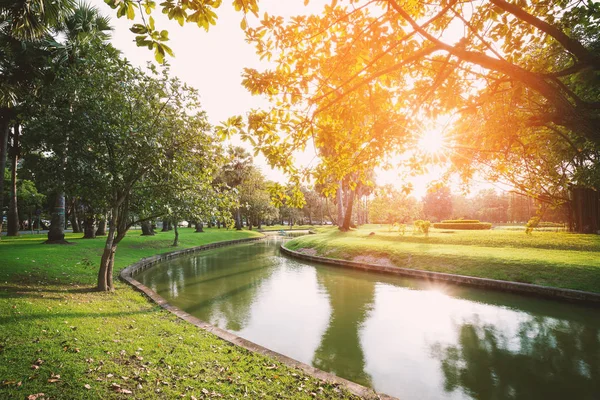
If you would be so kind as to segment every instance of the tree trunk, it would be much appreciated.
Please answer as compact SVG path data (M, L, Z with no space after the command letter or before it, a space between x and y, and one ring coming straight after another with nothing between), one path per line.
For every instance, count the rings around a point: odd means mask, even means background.
M60 192L56 194L54 209L51 218L50 228L48 234L48 239L45 243L64 243L65 210L65 199L64 192Z
M175 247L177 247L179 242L179 238L178 225L177 221L174 221L173 227L174 229L174 235L175 233L174 240L172 246Z
M118 207L113 207L111 215L111 219L109 225L109 230L101 260L100 268L98 278L97 289L100 291L106 291L113 290L112 279L112 269L114 262L114 256L116 249L116 245L114 242L119 211Z
M242 226L240 208L238 208L237 207L236 212L235 229L238 230L242 230Z
M9 122L7 115L0 115L0 233L2 232L3 224L3 212L4 206L3 202L4 198L4 173L6 165L8 150Z
M203 222L201 221L197 221L195 224L195 233L202 233L204 232L203 227Z
M11 189L8 214L7 219L7 236L19 236L19 223L17 189L17 175L18 161L20 149L19 138L20 140L20 132L19 125L15 123L13 135L13 141L11 159L12 168L11 173ZM2 175L5 173L2 170Z
M151 221L145 221L141 222L141 228L142 232L141 236L154 236L155 234L154 230L153 229Z
M90 210L86 215L86 217L84 225L84 234L83 238L86 239L92 239L96 238L96 221L95 214Z
M70 216L70 220L73 233L79 233L82 231L77 216L77 210L78 206L77 201L78 200L74 199L72 201L72 206Z
M221 227L221 222L218 220L217 219L216 224L218 229L222 228Z
M354 192L352 191L348 191L350 192L348 197L346 209L346 213L345 213L342 226L339 229L342 231L349 231L352 221L352 212L354 196Z
M106 215L103 215L101 219L98 222L98 227L96 232L96 236L104 236L108 233L106 233L107 221Z
M344 219L343 202L343 198L342 181L340 181L339 184L336 194L337 200L337 216L338 226L341 228L343 224Z

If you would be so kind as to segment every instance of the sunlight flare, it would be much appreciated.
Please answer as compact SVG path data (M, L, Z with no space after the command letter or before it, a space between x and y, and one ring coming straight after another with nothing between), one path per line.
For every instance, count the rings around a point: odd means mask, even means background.
M439 130L427 130L422 133L417 145L419 150L424 153L432 155L441 155L445 152L447 144L447 139L443 132Z

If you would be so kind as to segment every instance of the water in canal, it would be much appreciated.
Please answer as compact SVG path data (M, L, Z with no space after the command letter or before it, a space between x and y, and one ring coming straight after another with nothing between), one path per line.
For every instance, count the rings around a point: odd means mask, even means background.
M402 399L600 399L600 309L568 303L390 276L302 262L279 254L282 238L271 237L260 242L221 248L166 262L141 273L136 278L173 304L203 320L264 346L321 369Z

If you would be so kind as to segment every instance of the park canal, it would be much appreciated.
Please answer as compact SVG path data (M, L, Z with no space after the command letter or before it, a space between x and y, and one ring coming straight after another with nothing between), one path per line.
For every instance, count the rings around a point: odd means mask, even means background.
M286 238L271 236L262 241L216 249L162 263L137 275L136 279L159 294L172 304L201 319L268 348L342 377L402 399L600 399L600 310L594 307L491 291L447 285L304 262L280 255L279 246Z

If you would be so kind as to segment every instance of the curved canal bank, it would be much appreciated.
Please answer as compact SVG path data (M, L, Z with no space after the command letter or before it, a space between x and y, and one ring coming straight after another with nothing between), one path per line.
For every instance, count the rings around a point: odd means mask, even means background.
M459 275L389 266L324 257L303 253L289 249L282 245L280 250L289 256L308 261L356 269L377 273L381 273L405 276L420 279L445 282L460 285L464 285L536 296L560 300L574 301L596 305L600 305L600 294L596 293L516 282L496 280L492 279Z
M223 247L259 241L268 238L268 236L254 238L248 238L214 243L161 254L145 258L129 266L121 271L120 277L136 289L146 295L158 305L185 321L205 330L226 341L250 351L271 357L292 368L297 368L315 378L340 385L352 393L365 399L373 399L394 400L394 397L381 393L377 393L372 389L319 369L264 347L204 321L170 304L154 290L146 286L134 278L135 275L159 263L174 259L178 257L189 256L200 252Z
M224 332L253 342L291 358L403 399L466 399L491 397L540 399L593 398L600 390L600 311L595 308L498 292L339 268L291 259L279 254L281 239L269 238L260 242L212 250L171 260L141 273L136 278L166 301L199 321L204 321Z

